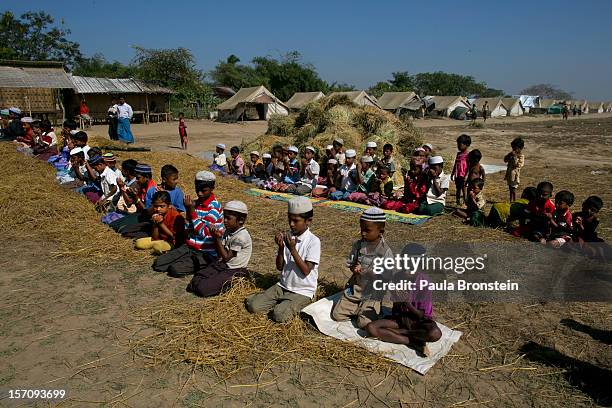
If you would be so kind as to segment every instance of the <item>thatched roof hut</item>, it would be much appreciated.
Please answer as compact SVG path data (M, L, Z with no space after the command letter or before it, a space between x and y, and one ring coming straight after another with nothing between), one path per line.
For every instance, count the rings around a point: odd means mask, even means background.
M63 107L61 96L61 89L71 89L73 86L65 70L62 62L44 61L22 61L0 60L0 107L7 107L14 106L20 108L29 115L37 116L48 115L54 119L63 118Z

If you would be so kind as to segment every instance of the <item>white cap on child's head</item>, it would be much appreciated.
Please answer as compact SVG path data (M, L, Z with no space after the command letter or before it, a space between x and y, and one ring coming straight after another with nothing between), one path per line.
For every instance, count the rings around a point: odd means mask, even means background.
M80 147L76 147L71 150L70 151L70 155L75 155L83 152L83 149Z
M272 158L271 154L267 153L264 153L262 157L262 158L266 159L270 159Z
M258 151L252 151L251 150L250 155L256 155L258 158L260 155Z
M209 171L204 170L200 171L196 174L195 179L197 181L215 181L216 179L215 175L211 172Z
M442 164L444 161L442 156L433 156L429 158L429 164L432 165L438 164Z
M326 150L332 150L333 149L333 145L327 145L326 148Z
M244 214L248 214L248 209L245 203L241 201L235 200L233 200L226 203L224 209L226 211L230 211L239 213Z
M333 139L333 143L334 142L340 145L344 145L344 140L342 138L338 137L337 137Z
M335 159L330 159L326 162L329 164L336 164L339 162Z
M369 163L373 162L373 158L372 157L368 155L365 155L361 157L361 162L364 163Z
M288 203L288 213L294 215L299 214L303 214L313 210L312 204L310 200L306 197L301 196L291 199Z
M289 146L287 150L290 152L298 153L299 151L299 150L296 146L292 145L290 146Z
M429 150L433 150L433 145L429 143L427 143L422 146L425 147L429 148Z
M306 146L305 150L308 150L312 152L312 153L316 153L315 148L311 146Z
M361 222L362 221L379 222L385 223L386 219L384 211L377 207L369 207L360 217Z
M225 150L226 146L224 145L226 144L220 143L216 145L216 147L221 149Z
M370 141L366 143L366 148L375 148L377 147L377 143L373 141Z
M31 117L23 117L22 119L21 117L21 122L24 123L33 123L33 118Z
M347 151L346 149L345 156L347 158L352 158L356 156L356 151L353 149L348 149Z

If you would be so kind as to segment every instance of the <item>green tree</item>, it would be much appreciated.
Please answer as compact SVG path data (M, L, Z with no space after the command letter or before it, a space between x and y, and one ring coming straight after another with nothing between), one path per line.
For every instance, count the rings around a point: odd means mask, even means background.
M392 79L383 82L379 82L373 86L368 89L369 93L377 97L379 97L386 92L401 92L412 91L414 88L414 81L412 76L407 72L392 72Z
M238 57L232 54L228 57L226 61L220 61L214 69L209 74L216 85L229 87L237 91L241 88L262 85L268 86L267 82L267 78L260 77L253 67L245 65L239 64L240 60Z
M69 29L63 27L63 22L58 26L54 24L54 19L48 14L42 11L36 12L28 12L21 15L18 20L9 10L0 15L0 58L33 61L62 61L70 68L77 59L81 57L80 47L78 43L68 40L67 36L71 33Z
M135 76L137 69L137 67L133 65L125 65L117 61L109 62L102 54L98 53L91 57L83 57L77 58L74 66L71 72L75 75L95 77L118 78L127 78Z
M533 85L520 91L520 94L529 95L534 95L539 96L544 98L557 99L572 99L572 93L561 89L553 85L549 84L536 84L538 85Z
M503 91L490 88L483 82L477 82L474 77L436 71L438 72L428 72L416 74L413 79L414 81L414 87L420 95L473 95L493 97L504 95Z

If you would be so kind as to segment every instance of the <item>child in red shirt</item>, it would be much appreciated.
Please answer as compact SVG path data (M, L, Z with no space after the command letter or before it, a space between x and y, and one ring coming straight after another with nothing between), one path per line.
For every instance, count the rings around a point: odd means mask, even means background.
M555 206L556 208L550 221L551 227L551 233L547 240L548 244L554 248L559 248L572 239L573 222L572 215L570 208L573 204L574 200L574 196L570 191L562 190L555 195Z
M184 113L180 111L179 116L179 133L181 145L181 148L185 150L187 149L188 138L187 133L187 128L186 123L184 117Z
M406 173L404 185L404 194L401 199L389 200L382 204L381 208L392 210L403 213L410 213L419 207L425 197L427 190L426 178L421 165L413 158L410 163L409 171Z
M546 243L546 237L550 234L551 220L556 207L550 199L551 195L552 197L553 186L551 182L540 182L536 188L537 192L535 199L529 202L527 209L528 215L527 214L528 220L526 227L527 234L530 240L537 242Z

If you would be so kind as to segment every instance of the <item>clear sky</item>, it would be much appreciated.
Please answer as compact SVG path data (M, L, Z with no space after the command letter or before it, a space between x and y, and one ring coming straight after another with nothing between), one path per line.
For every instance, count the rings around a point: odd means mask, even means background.
M132 45L154 48L186 47L192 51L200 68L208 72L220 60L234 53L245 63L255 56L269 55L275 57L292 50L301 52L305 61L315 65L324 80L350 83L364 89L378 81L388 79L394 71L422 72L439 70L470 75L508 93L514 93L535 83L551 83L582 97L594 100L612 100L612 0L499 1L337 1L333 0L281 1L197 1L120 0L116 1L88 0L73 1L53 0L3 0L0 11L9 10L17 14L30 10L45 10L72 30L71 39L80 43L83 54L103 53L108 59L128 63L133 56Z

